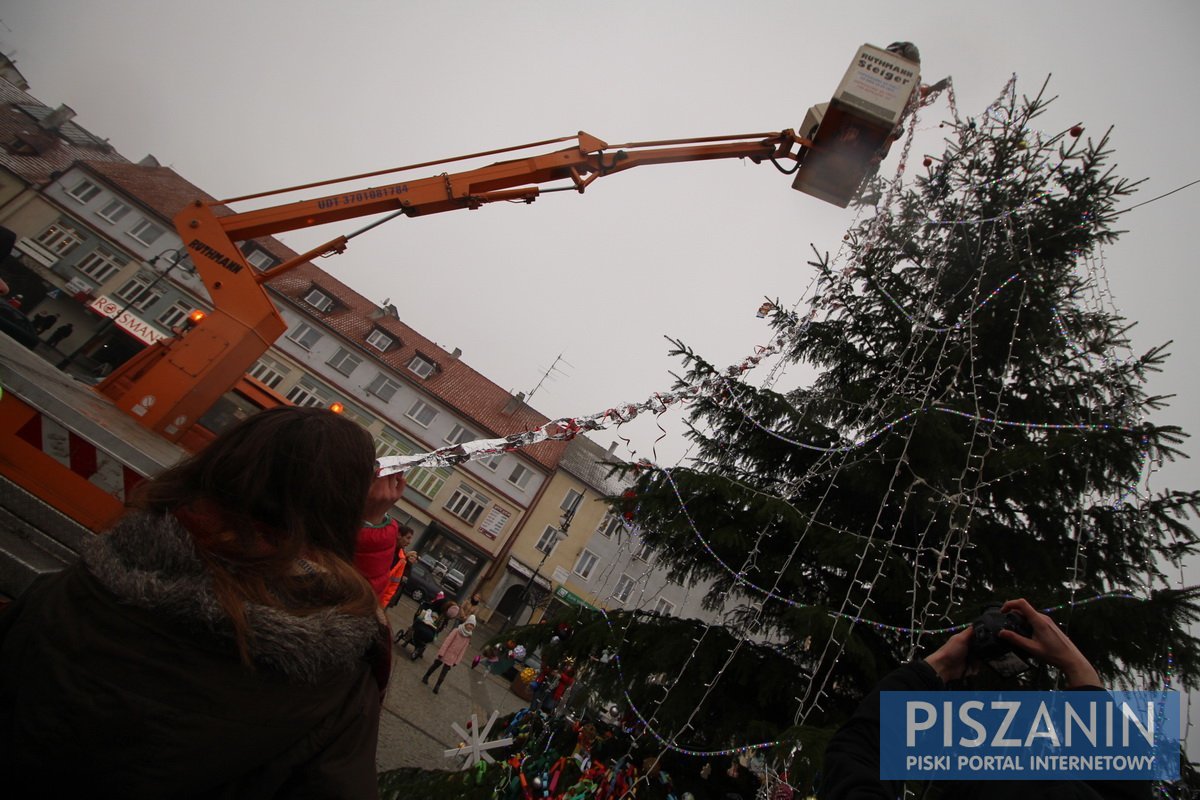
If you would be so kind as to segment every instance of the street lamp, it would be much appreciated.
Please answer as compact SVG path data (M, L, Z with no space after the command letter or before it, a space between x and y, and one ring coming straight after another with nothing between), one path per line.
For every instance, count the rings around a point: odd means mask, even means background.
M527 606L532 586L538 576L548 557L560 541L567 537L572 520L583 497L583 493L578 493L571 505L564 513L559 526L555 533L555 537L553 545L545 550L541 559L529 578L522 593L518 608ZM500 632L507 630L512 618L506 620Z
M150 292L178 266L186 259L186 251L182 248L165 250L149 259L147 264L152 266L163 256L169 254L173 255L173 260L167 268L159 273L149 285L143 290L135 293L115 315L106 317L104 321L88 339L71 353L63 358L55 367L63 371L84 351L89 348L102 336L106 334L116 323L138 300L146 292Z

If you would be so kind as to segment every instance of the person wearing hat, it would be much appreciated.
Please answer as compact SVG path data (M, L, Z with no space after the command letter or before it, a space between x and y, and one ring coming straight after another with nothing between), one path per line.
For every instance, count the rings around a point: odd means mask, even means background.
M439 649L435 660L422 678L422 682L428 685L429 679L440 665L441 671L432 691L437 694L450 669L462 660L468 648L471 636L476 626L476 617L472 614L452 633L448 635Z

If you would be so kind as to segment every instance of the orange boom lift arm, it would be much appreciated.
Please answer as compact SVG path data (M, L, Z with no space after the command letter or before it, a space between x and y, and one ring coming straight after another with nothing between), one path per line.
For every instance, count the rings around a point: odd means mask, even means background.
M316 257L345 251L349 240L379 222L349 236L342 236L261 273L248 264L236 242L385 212L414 217L461 209L476 209L494 201L532 201L548 191L583 191L597 178L643 165L739 158L761 161L797 160L813 143L789 130L773 133L641 142L612 146L583 132L571 137L295 187L213 203L195 201L177 215L174 223L198 272L210 294L214 309L203 322L184 334L150 346L112 373L97 389L145 426L176 442L226 392L231 388L287 328L262 284ZM454 173L445 173L243 212L218 215L228 204L447 163L575 140L576 146ZM541 188L557 182L563 186Z

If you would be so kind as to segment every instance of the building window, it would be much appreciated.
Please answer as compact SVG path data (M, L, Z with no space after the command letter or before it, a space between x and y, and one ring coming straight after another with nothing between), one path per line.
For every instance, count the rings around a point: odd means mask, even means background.
M488 498L464 484L460 485L445 506L446 510L473 526L489 502Z
M329 405L329 394L323 389L305 376L286 395L287 399L298 406L323 407Z
M622 603L627 602L632 593L635 585L634 579L627 575L623 574L620 578L612 595L617 600Z
M446 436L444 440L447 444L455 445L475 439L475 434L471 431L460 424L455 424L450 433Z
M305 302L322 312L327 312L333 307L334 303L333 299L319 290L314 288L304 298Z
M416 452L416 448L410 441L389 429L386 429L376 437L376 449L377 457L382 457L412 454Z
M102 248L98 248L87 254L78 262L77 267L80 271L98 283L102 283L128 264L128 260L114 254Z
M339 348L336 354L327 362L329 366L341 374L348 377L362 361L362 359L344 348Z
M119 200L114 198L101 209L98 213L99 217L110 223L115 223L120 221L132 209L129 205Z
M69 225L59 222L50 226L36 237L36 241L42 245L51 252L61 257L68 254L80 245L84 237L80 231Z
M322 338L322 334L316 329L306 323L300 323L297 327L288 333L287 338L294 342L305 350L311 350L314 345Z
M253 267L260 270L264 270L272 266L276 263L275 259L264 251L256 249L249 249L245 254L246 261Z
M484 467L492 471L496 471L501 462L503 455L500 453L496 453L481 462Z
M166 232L164 228L144 218L129 231L129 235L134 239L144 245L151 245Z
M589 550L584 549L579 556L573 570L575 574L586 580L591 576L599 560L597 555Z
M434 364L419 355L415 355L409 363L407 368L412 372L423 378L428 378L433 372L435 368Z
M439 412L428 404L421 400L417 400L407 412L406 416L414 421L419 425L427 428Z
M400 387L400 385L381 373L365 388L367 392L386 402L390 401Z
M93 182L85 179L68 192L69 196L81 203L87 203L96 197L100 193L101 188Z
M572 489L567 492L559 508L564 512L576 509L582 498L582 493Z
M597 529L597 532L604 536L609 537L622 526L622 516L614 512L609 512L603 519Z
M116 296L127 303L133 308L144 311L153 304L161 297L159 293L150 288L150 282L138 276L128 281L116 292Z
M523 491L528 485L533 472L522 464L517 464L509 476L507 481Z
M409 488L430 499L434 498L446 483L452 472L449 468L419 468L411 470L407 473L407 484Z
M366 339L367 344L382 352L387 350L393 342L393 338L384 333L380 330L376 329L369 334Z
M634 558L640 561L648 562L653 552L653 548L650 543L643 539L641 539L635 548L633 554Z
M191 306L182 302L178 301L173 304L157 318L157 322L168 328L173 328L183 322L192 311Z
M661 597L656 600L653 611L658 614L669 616L673 614L675 607L675 605L671 602Z
M280 362L267 356L263 356L253 365L248 374L270 388L276 388L291 370Z
M553 550L559 540L560 536L559 529L553 526L547 526L535 546L538 551L548 556Z

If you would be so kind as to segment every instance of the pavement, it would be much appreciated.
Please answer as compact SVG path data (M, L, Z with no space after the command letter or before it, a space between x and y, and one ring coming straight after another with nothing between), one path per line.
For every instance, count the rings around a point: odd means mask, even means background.
M393 646L393 665L381 720L376 762L380 772L406 767L434 770L457 769L458 760L445 757L443 750L457 746L462 740L450 727L453 721L466 729L472 713L477 714L480 726L484 725L494 709L503 716L526 706L525 702L510 691L510 682L487 672L483 664L472 671L470 667L472 659L497 631L482 624L473 635L471 644L461 663L451 669L438 693L433 695L432 688L441 669L431 676L429 685L422 684L421 679L436 657L436 651L447 632L427 647L423 657L416 661L411 661L411 648ZM387 612L394 631L409 627L418 605L405 596L397 606ZM501 731L492 730L488 739L500 738Z

